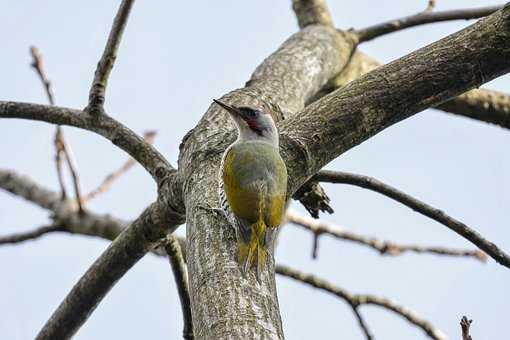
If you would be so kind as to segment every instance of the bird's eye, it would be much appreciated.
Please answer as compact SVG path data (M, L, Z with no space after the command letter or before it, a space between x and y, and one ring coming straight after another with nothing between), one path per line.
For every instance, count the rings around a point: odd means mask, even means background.
M247 107L243 107L245 108L241 108L241 110L246 117L253 118L257 117L258 113L257 110Z

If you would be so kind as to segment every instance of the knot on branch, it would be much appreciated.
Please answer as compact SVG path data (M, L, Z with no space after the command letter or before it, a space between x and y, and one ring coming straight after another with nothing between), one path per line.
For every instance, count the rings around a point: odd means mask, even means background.
M296 192L293 196L293 199L299 200L301 204L305 207L312 217L317 218L319 217L319 212L326 212L330 214L334 213L333 209L330 205L330 199L323 188L322 188L318 182L319 181L311 180L302 185Z

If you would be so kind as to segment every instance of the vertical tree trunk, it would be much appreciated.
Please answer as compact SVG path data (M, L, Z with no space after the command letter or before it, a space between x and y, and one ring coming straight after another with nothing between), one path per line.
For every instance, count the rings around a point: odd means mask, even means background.
M218 209L218 173L220 161L225 148L234 141L235 135L228 117L218 106L212 105L197 126L184 139L179 160L179 169L184 180L184 192L187 220L188 266L190 277L190 289L195 335L197 339L284 339L275 284L273 259L263 274L260 285L251 272L246 279L241 274L237 260L237 246L234 231ZM340 34L333 29L320 26L311 26L295 34L257 68L246 88L234 91L223 98L228 102L238 104L255 104L261 100L278 105L282 112L279 119L301 110L306 102L335 75L339 72L347 62L353 47L348 35Z

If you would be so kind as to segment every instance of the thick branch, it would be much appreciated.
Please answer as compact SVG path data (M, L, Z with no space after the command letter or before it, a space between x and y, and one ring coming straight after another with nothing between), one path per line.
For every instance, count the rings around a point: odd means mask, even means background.
M433 108L457 115L501 126L510 130L510 95L485 89L474 89ZM315 97L319 98L345 85L382 65L374 59L361 52L357 51L344 71Z
M481 249L500 264L510 268L510 257L506 254L493 243L485 239L473 229L461 222L449 216L442 211L412 197L388 185L381 182L374 178L344 172L324 171L320 171L316 176L316 180L333 183L339 183L353 185L374 191L380 193L397 201L426 216L444 225L470 241Z
M438 340L444 340L446 339L442 332L434 327L427 321L423 319L414 312L388 299L371 295L354 295L344 289L337 287L326 281L310 274L306 274L282 265L276 265L276 271L277 273L313 287L330 293L342 299L354 309L364 305L376 305L387 310L394 312L407 320L412 324L422 329L430 338Z
M299 215L292 211L288 211L286 216L289 222L312 232L316 238L323 234L329 235L339 239L350 241L367 246L377 251L382 255L397 256L406 252L423 253L427 253L439 255L466 257L473 257L485 263L487 255L481 251L477 250L460 250L441 247L427 247L415 245L402 245L391 242L379 240L373 237L363 236L350 231L344 230L340 227L323 221Z
M170 234L166 239L165 248L166 252L167 252L172 269L179 296L183 317L183 338L186 340L194 340L190 298L188 285L189 285L188 275L186 265L178 238Z
M465 9L442 11L433 12L429 10L424 11L417 14L389 21L353 31L358 36L359 42L365 42L390 33L417 26L432 23L455 20L464 20L475 19L487 16L502 8L502 6L491 6L472 9Z
M172 167L162 155L152 146L131 130L119 122L105 114L98 117L93 117L81 111L72 109L59 107L25 103L0 101L0 118L16 118L34 120L60 125L67 125L91 131L101 135L126 152L139 162L153 177L159 183L173 172Z
M89 103L85 111L86 111L94 115L104 113L105 92L109 75L113 67L117 54L120 43L127 21L130 11L135 0L123 0L120 6L114 21L102 56L98 64L90 91L89 98Z

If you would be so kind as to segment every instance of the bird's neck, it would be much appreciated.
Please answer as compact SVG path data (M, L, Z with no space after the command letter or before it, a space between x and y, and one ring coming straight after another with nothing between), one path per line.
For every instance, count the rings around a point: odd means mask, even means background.
M273 130L265 130L260 134L257 133L251 130L238 130L238 135L237 142L260 142L267 143L277 148L279 147L279 141L278 132Z

